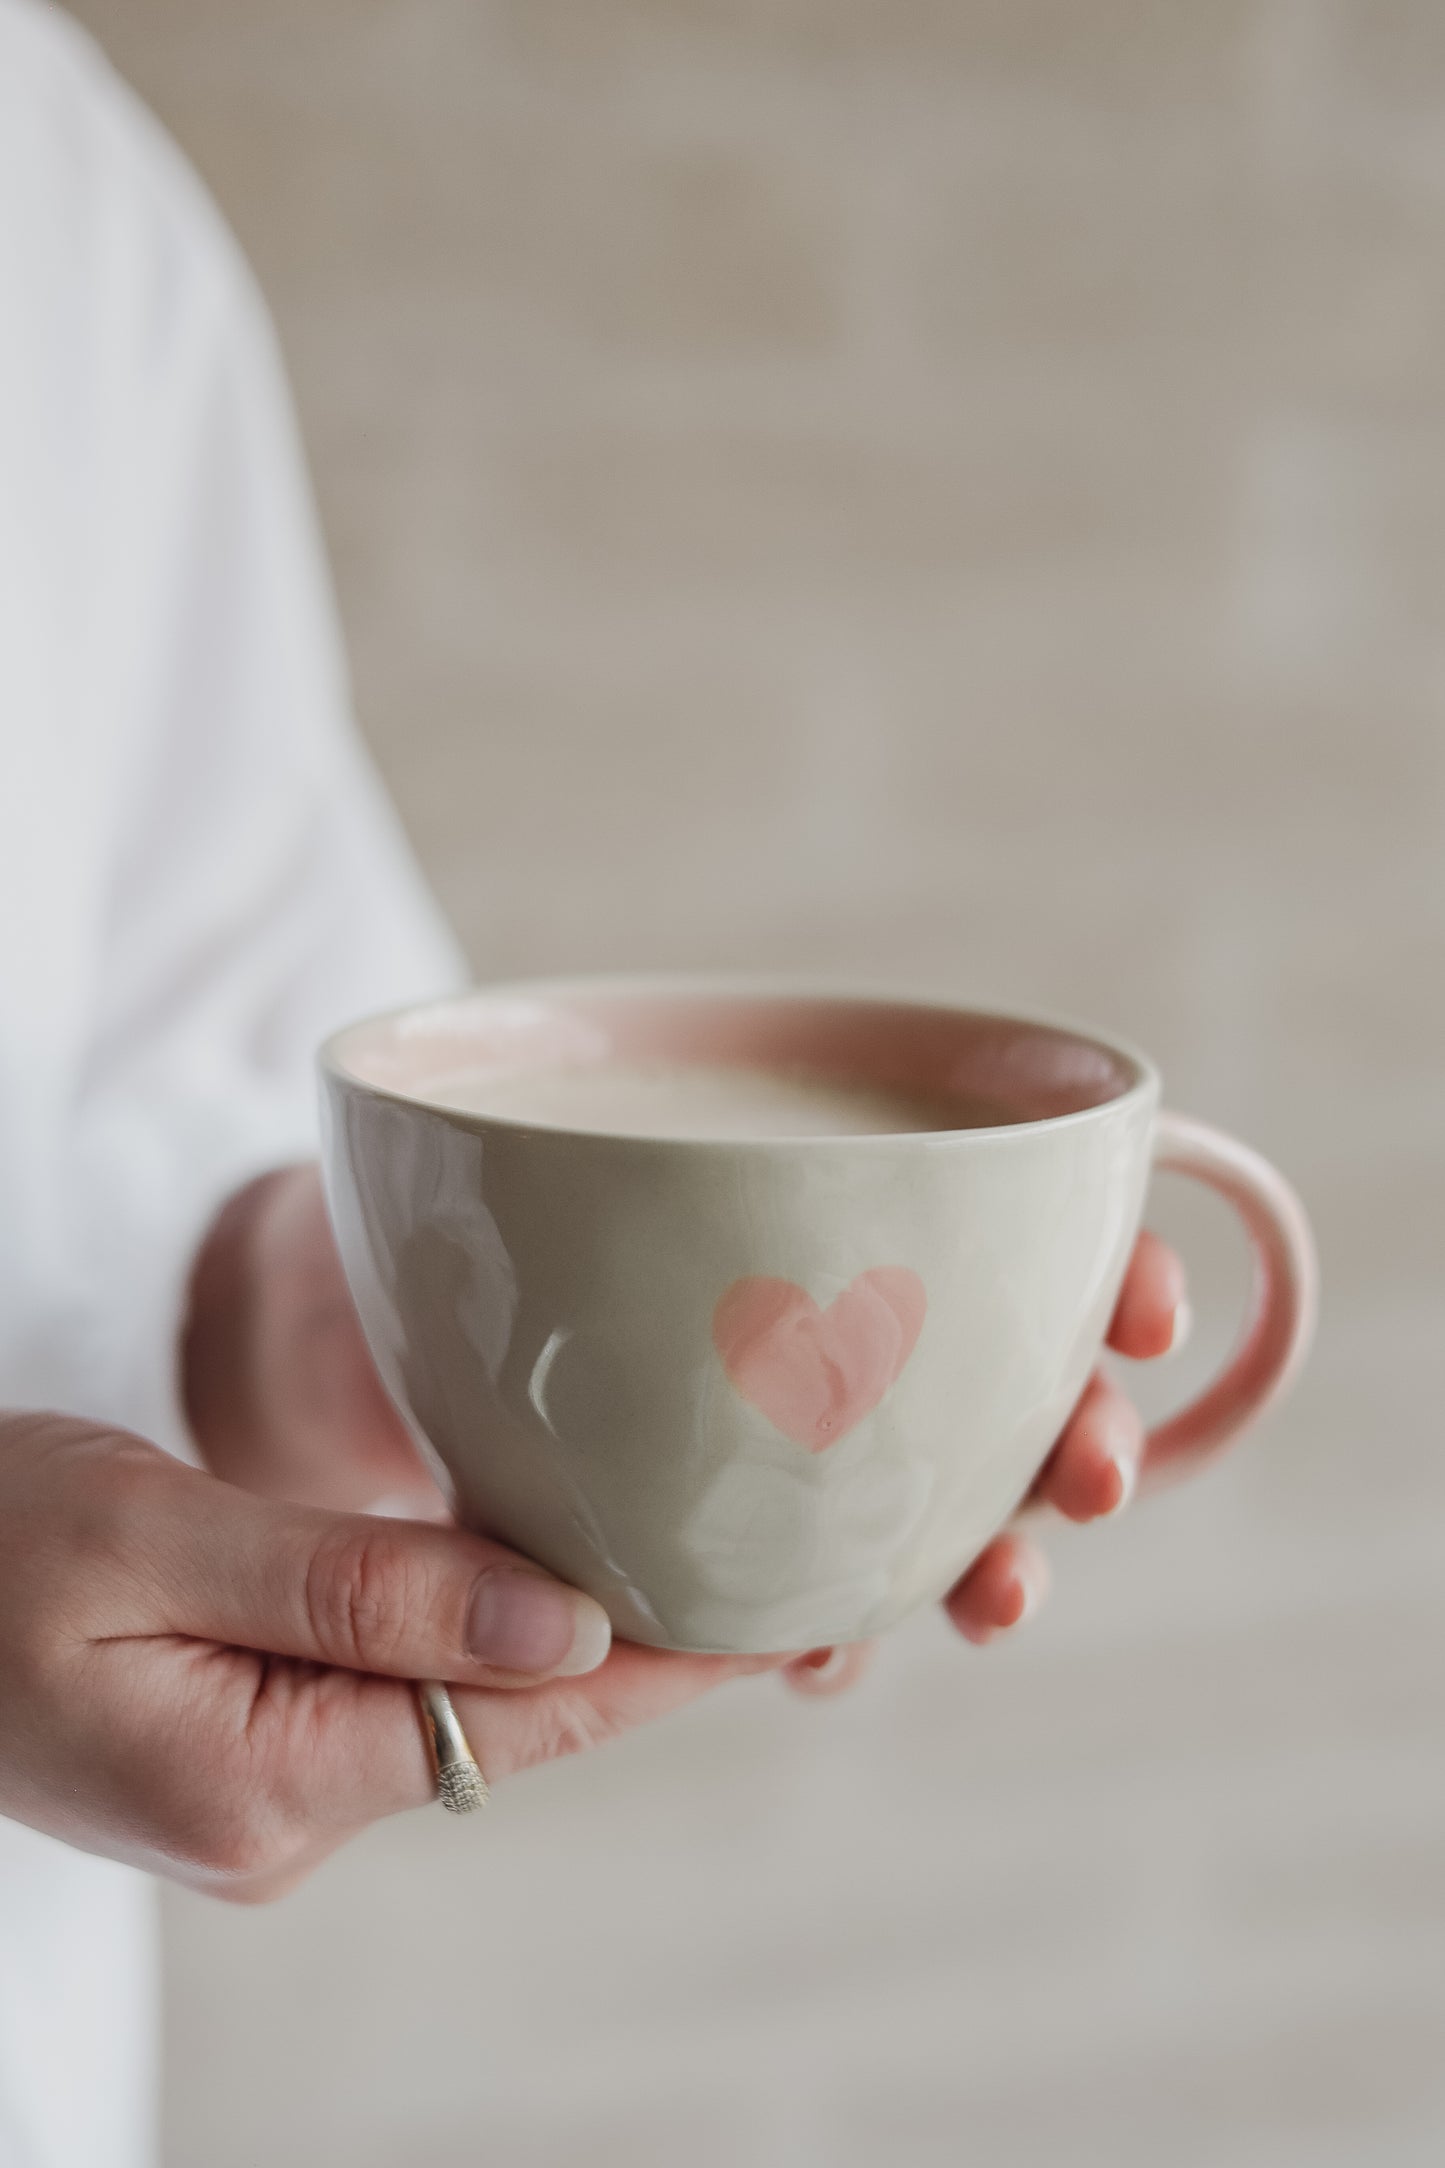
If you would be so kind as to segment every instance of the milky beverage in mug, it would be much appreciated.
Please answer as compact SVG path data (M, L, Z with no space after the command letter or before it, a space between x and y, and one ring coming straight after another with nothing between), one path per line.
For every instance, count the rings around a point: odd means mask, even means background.
M436 1092L437 1103L457 1110L563 1128L628 1135L720 1140L765 1137L906 1134L994 1124L1009 1119L1005 1108L955 1094L912 1092L790 1069L659 1062L643 1066L605 1061L583 1066L556 1066L499 1075L482 1072L445 1081Z
M807 1648L874 1634L948 1587L1024 1496L1095 1364L1137 1229L1151 1165L1195 1173L1235 1203L1255 1244L1256 1290L1244 1338L1220 1379L1150 1440L1152 1468L1220 1446L1285 1382L1304 1352L1313 1309L1314 1253L1299 1204L1277 1173L1240 1144L1158 1109L1158 1078L1145 1057L1098 1034L933 1002L685 979L504 987L351 1027L323 1050L327 1184L346 1270L382 1376L470 1525L493 1532L602 1601L620 1634L660 1646L755 1651Z

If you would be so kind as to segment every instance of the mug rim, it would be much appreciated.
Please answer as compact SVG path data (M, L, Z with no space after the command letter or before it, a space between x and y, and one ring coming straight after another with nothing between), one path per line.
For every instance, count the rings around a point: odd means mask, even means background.
M399 1004L356 1018L325 1036L315 1058L322 1077L377 1100L419 1110L471 1130L560 1139L645 1153L777 1153L788 1151L963 1148L1003 1138L1053 1132L1112 1115L1145 1100L1158 1104L1162 1078L1155 1062L1129 1039L1056 1013L976 1003L930 989L818 974L806 975L645 971L535 977L481 982L431 1000ZM580 997L834 1002L864 1008L902 1008L1050 1032L1108 1053L1134 1073L1124 1089L1091 1105L1059 1113L995 1123L917 1131L815 1133L721 1137L661 1135L550 1123L458 1107L366 1077L347 1058L352 1043L400 1026L438 1021L472 1004L499 999L573 999Z

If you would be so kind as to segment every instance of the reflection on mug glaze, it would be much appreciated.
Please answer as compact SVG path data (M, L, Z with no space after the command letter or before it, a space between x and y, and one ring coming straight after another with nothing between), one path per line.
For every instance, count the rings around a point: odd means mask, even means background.
M902 1575L911 1574L918 1540L937 1492L932 1469L887 1451L881 1458L865 1432L832 1463L790 1453L772 1463L761 1457L718 1467L679 1529L698 1587L696 1620L702 1636L719 1640L740 1608L765 1608L780 1648L856 1636L856 1622L886 1607Z
M547 1429L555 1435L555 1430L545 1403L545 1393L549 1374L556 1360L571 1336L569 1330L558 1328L550 1334L532 1368L527 1393L529 1402Z

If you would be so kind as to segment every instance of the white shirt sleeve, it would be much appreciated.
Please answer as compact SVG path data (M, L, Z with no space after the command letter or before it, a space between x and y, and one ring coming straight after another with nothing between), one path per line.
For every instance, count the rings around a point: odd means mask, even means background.
M220 229L186 268L182 304L157 344L130 476L127 560L109 575L124 604L114 726L124 736L89 1043L74 1107L68 1249L86 1286L79 1299L88 1342L75 1373L96 1414L125 1421L175 1449L186 1449L176 1392L176 1339L190 1264L211 1217L228 1194L256 1173L315 1151L314 1046L349 1016L438 993L463 978L462 960L422 885L401 833L352 730L333 611L293 422L268 321ZM210 217L197 191L191 218Z
M345 1016L441 990L462 970L352 733L327 588L284 389L264 314L196 180L69 17L25 0L0 0L0 1407L51 1407L126 1424L184 1451L175 1384L178 1329L195 1248L224 1195L257 1171L313 1150L313 1042ZM150 2161L156 1991L150 1892L134 1873L0 1820L0 2164L138 2168Z

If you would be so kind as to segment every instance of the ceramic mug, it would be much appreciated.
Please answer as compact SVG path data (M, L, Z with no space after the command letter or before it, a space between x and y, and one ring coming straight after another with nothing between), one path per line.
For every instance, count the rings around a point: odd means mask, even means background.
M619 1634L655 1646L714 1651L788 1651L868 1638L945 1591L1023 1499L1095 1366L1139 1226L1151 1167L1192 1174L1233 1203L1254 1245L1254 1290L1241 1344L1203 1395L1150 1436L1146 1475L1217 1450L1283 1389L1303 1358L1314 1318L1316 1269L1309 1227L1293 1191L1264 1159L1206 1125L1160 1111L1157 1071L1126 1044L1089 1031L932 1002L689 979L538 983L485 990L344 1029L323 1048L325 1171L340 1251L369 1342L390 1393L447 1484L460 1520L503 1539L604 1603ZM461 1074L657 1061L758 1066L931 1094L961 1090L1006 1111L997 1125L904 1134L716 1141L582 1132L438 1106L434 1096Z

